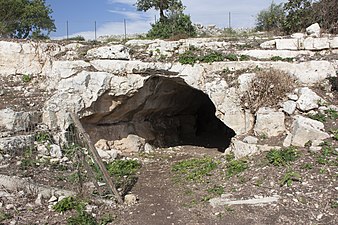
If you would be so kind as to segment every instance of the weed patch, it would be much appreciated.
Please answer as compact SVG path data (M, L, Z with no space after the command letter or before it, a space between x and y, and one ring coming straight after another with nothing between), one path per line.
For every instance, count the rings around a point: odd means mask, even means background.
M289 148L284 148L280 150L274 149L270 150L267 154L266 156L270 164L272 164L275 166L284 166L288 164L289 164L289 162L295 161L299 156L296 148L294 147L287 147Z
M22 77L22 81L25 83L27 83L31 81L32 79L32 77L31 76L27 74L23 74Z
M210 63L214 62L223 61L225 57L224 56L224 55L218 52L214 52L210 53L206 55L200 57L199 60L202 62L206 63Z
M238 61L238 56L235 54L232 53L225 55L225 59L229 60L230 61Z
M231 177L239 174L248 168L247 162L243 160L235 160L233 159L228 162L226 166L226 175L227 177Z
M294 79L288 74L284 72L279 70L270 69L268 70L261 70L257 71L256 75L253 79L249 85L247 90L244 94L242 98L243 107L244 106L248 108L254 113L261 107L265 106L266 107L272 107L276 105L284 98L286 94L293 90L294 83ZM270 96L274 96L273 98Z
M210 175L210 172L217 168L218 165L219 164L212 159L207 157L200 159L191 159L185 160L175 163L172 167L172 171L176 173L178 175L189 180L194 181L202 181L202 179L206 176Z
M187 64L194 65L198 60L198 56L194 53L191 51L187 51L185 52L179 56L179 57L178 61L182 64Z
M299 181L297 182L301 181L301 175L299 173L292 171L288 171L283 177L280 182L280 186L284 186L285 184L289 187L291 186L294 181Z
M80 201L75 197L71 196L70 196L63 199L53 206L53 208L55 211L60 213L65 212L70 210L75 209L78 207L84 207L84 203Z

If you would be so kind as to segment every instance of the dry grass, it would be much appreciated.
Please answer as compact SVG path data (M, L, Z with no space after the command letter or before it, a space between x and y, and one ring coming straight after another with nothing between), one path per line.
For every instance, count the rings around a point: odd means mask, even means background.
M295 81L290 75L282 71L273 69L263 70L257 72L255 78L251 82L247 90L242 98L242 103L254 113L261 107L271 107L275 106L284 98L286 94L293 90L294 85Z

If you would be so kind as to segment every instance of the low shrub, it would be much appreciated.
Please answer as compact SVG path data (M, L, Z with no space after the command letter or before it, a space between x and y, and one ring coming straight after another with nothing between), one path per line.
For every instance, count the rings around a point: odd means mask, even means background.
M270 150L267 154L266 156L270 164L272 164L275 166L284 166L295 160L299 157L297 150L295 147L289 147L287 148L283 148L279 150L275 149Z

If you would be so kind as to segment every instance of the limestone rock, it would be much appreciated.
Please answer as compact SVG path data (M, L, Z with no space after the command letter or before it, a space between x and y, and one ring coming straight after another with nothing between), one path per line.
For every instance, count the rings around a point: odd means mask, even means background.
M330 43L328 38L315 38L309 37L304 40L304 48L307 50L320 50L329 49L330 47Z
M38 154L44 156L48 156L50 153L47 147L43 144L38 144L36 147Z
M110 148L108 144L108 141L104 139L101 139L94 144L96 145L94 145L97 150L110 150Z
M61 149L59 145L51 144L50 147L50 155L51 157L61 159L62 157L62 153Z
M257 144L258 140L258 138L252 136L248 136L244 138L243 141L244 142L250 144Z
M304 49L304 40L302 39L277 39L276 42L276 49L281 50L297 50Z
M128 60L130 57L129 53L129 49L123 45L111 45L109 46L105 46L88 50L87 55L88 58L103 59L112 59L119 60L123 59L124 60Z
M133 205L137 203L137 197L133 194L127 194L126 196L125 194L124 200L125 204L129 205Z
M295 33L291 35L291 37L297 39L297 38L300 39L305 37L305 34L303 33Z
M256 114L256 123L254 127L254 131L257 136L264 135L269 136L267 137L277 136L285 131L285 123L284 125L285 116L283 112L277 112L273 109L265 107L263 107L258 110Z
M144 147L145 154L146 153L150 153L154 151L154 147L148 143L146 143Z
M114 141L114 147L118 150L122 151L123 152L139 152L144 150L145 141L146 140L136 135L131 134L127 136L127 137L120 140Z
M312 37L320 37L320 27L318 23L315 23L306 28L306 33Z
M306 112L311 110L316 109L319 107L319 104L318 104L320 101L324 102L324 100L320 97L313 91L309 88L308 87L304 87L299 90L299 98L297 101L297 108L302 111Z
M21 149L25 149L29 147L33 146L34 140L34 135L22 135L18 136L11 136L13 137L0 138L0 148L2 151L10 153L10 152L15 150L16 151Z
M276 48L276 40L271 40L264 42L260 44L260 47L264 49L272 49Z
M230 145L229 149L226 150L226 152L230 150L230 151L234 153L236 159L243 158L243 157L253 155L258 153L259 152L259 148L254 144L245 143L245 142L238 140L235 138L233 138Z
M295 112L297 105L298 104L294 101L289 100L285 102L284 101L282 108L283 106L283 111L290 115L291 115Z
M322 140L326 139L330 137L330 135L323 131L324 127L324 124L318 121L298 115L294 117L294 120L291 133L289 137L286 137L291 139L291 145L296 146L304 147L305 144L309 141Z

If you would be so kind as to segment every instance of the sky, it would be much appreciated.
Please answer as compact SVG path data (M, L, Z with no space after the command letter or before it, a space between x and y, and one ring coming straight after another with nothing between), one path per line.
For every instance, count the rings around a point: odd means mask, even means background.
M57 39L67 37L67 20L68 22L68 33L69 37L81 35L87 39L94 39L95 21L96 23L96 31L97 37L107 35L118 35L124 33L124 19L126 22L127 34L145 33L150 29L151 25L159 16L157 11L153 10L142 12L137 11L134 5L137 0L46 0L46 3L53 9L52 17L55 21L56 28L56 32L51 33L51 37ZM267 8L271 4L272 0L181 0L186 7L185 14L189 14L193 23L198 23L204 25L215 25L220 28L229 27L229 11L231 14L231 28L247 28L254 27L257 13L262 10ZM278 4L287 0L273 0Z

